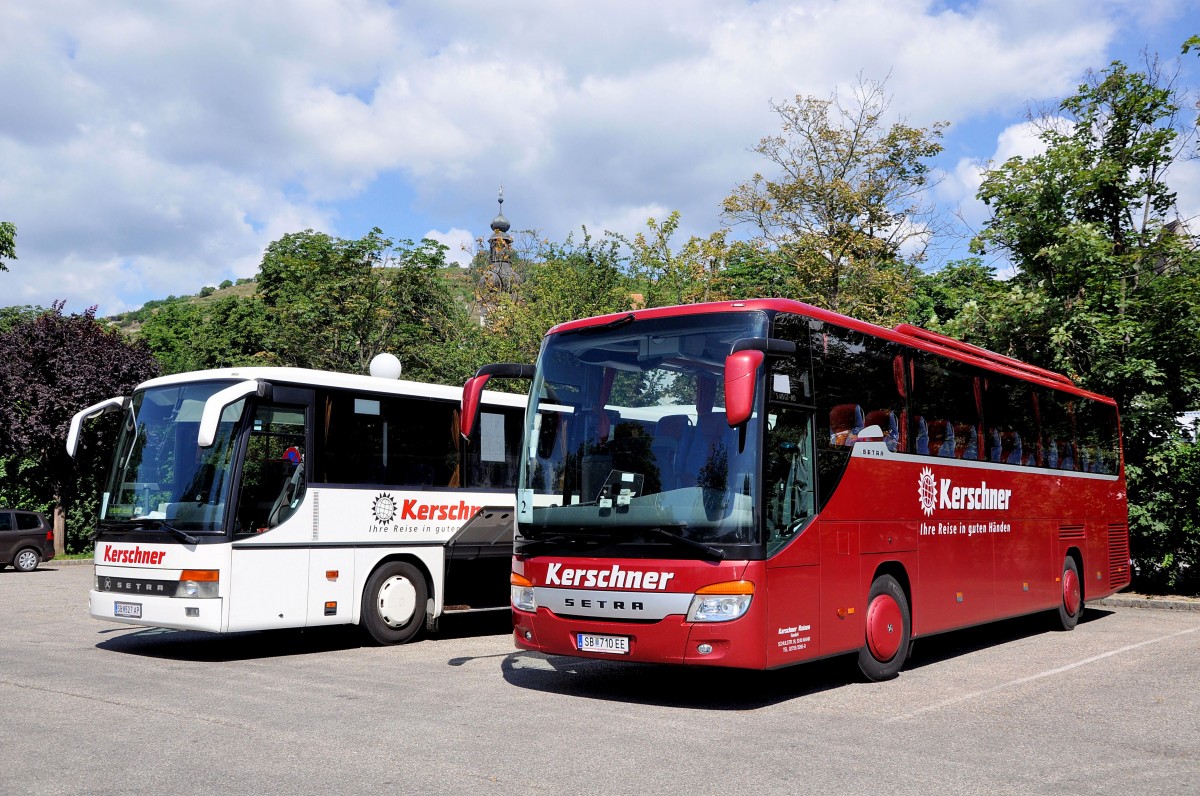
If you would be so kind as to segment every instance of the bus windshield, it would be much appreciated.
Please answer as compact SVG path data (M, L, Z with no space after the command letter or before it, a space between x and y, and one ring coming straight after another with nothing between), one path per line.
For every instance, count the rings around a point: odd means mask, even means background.
M518 530L521 541L655 545L655 555L734 555L737 547L758 544L755 515L760 430L757 412L742 428L730 428L726 421L723 382L725 360L735 339L766 336L767 317L758 311L634 320L633 315L601 326L556 333L546 340L531 391L519 486Z
M114 463L101 504L100 519L104 526L199 533L223 533L226 525L226 511L232 483L232 463L245 401L240 400L224 408L212 447L198 447L198 432L205 400L229 384L225 382L206 382L150 388L136 392L129 401L120 432Z

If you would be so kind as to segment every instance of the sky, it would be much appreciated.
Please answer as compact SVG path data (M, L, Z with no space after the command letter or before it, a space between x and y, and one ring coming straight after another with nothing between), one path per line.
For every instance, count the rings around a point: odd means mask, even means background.
M609 230L631 236L677 209L682 220L676 243L721 229L721 202L735 187L769 165L752 148L780 128L770 104L849 91L859 78L884 81L896 119L921 128L948 121L930 197L959 230L931 250L930 269L964 253L963 242L987 217L975 194L984 165L1038 149L1027 111L1071 95L1088 73L1118 59L1135 66L1148 51L1172 64L1187 37L1200 33L1200 0L619 0L383 2L374 0L208 0L201 2L109 0L6 0L0 6L0 220L15 222L17 257L0 276L0 306L65 304L69 313L97 306L102 317L134 309L145 302L256 274L265 246L286 234L311 229L354 240L376 226L393 239L433 238L449 246L448 258L464 262L497 213L499 187L513 230L534 230L552 240ZM1185 218L1200 215L1200 161L1184 161L1168 176ZM1180 86L1200 87L1200 56L1182 56Z

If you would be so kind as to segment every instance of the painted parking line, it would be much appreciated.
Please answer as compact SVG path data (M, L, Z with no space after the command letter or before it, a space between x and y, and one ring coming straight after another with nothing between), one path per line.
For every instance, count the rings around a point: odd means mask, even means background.
M908 720L950 706L982 697L1009 688L1053 676L1149 645L1155 644L1200 631L1200 627L1196 627L1125 646L1062 666L996 685L988 688L947 699L890 719L886 723L894 723Z

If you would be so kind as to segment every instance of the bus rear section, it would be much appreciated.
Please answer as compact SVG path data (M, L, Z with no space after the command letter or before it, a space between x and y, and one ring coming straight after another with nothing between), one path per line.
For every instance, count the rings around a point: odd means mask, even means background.
M224 632L353 623L362 625L377 644L406 642L450 611L507 610L513 515L512 506L523 397L486 394L483 404L486 439L462 439L457 425L460 389L297 369L247 369L175 375L142 384L131 397L82 411L73 426L74 442L87 415L106 409L123 413L123 424L102 505L89 613L97 618L139 625Z
M521 462L511 590L515 642L521 648L584 657L767 669L852 652L868 679L888 679L900 671L914 638L1023 614L1046 612L1065 630L1077 623L1086 602L1122 588L1129 580L1126 505L1117 416L1112 401L1079 390L1063 377L928 333L883 329L791 301L766 300L650 310L564 324L549 333L533 375Z

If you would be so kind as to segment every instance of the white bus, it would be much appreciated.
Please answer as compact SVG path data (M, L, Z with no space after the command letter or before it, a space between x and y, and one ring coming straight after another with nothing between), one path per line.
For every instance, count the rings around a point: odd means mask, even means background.
M461 388L292 368L237 368L179 374L146 381L127 398L114 398L78 412L72 422L66 448L74 456L83 421L114 410L124 413L112 466L102 498L95 548L95 582L90 594L90 614L96 618L138 625L219 633L353 623L361 625L378 644L404 643L448 612L508 609L515 482L525 403L524 396L485 392L482 419L468 441L459 432Z

